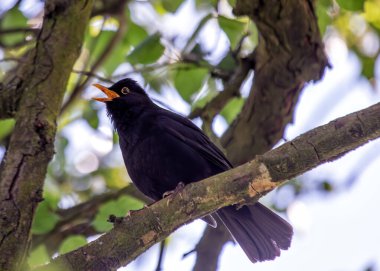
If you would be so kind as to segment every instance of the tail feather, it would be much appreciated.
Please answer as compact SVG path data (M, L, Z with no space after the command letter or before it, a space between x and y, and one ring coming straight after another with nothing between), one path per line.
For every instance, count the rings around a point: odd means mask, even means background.
M233 206L230 206L220 209L217 213L232 235L242 248L252 262L271 260L280 255L280 249L287 249L290 247L293 230L291 225L279 216L261 204L257 202L255 205L247 206L237 209Z

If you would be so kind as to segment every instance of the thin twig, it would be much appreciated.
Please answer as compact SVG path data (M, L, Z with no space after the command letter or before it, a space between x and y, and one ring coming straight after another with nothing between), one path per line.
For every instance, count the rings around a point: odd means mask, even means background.
M164 241L161 241L160 245L160 249L158 261L157 266L155 270L156 271L161 271L162 269L163 257L166 245L166 239L162 240Z
M110 83L114 83L115 82L107 78L101 76L95 73L90 72L92 71L86 71L74 70L71 72L83 75L90 77L96 78L104 82Z
M0 29L0 35L12 34L21 32L24 33L29 33L36 34L41 30L37 28L24 28L20 27L18 28L12 28L4 29Z
M119 26L117 30L107 45L104 49L102 53L94 64L89 72L90 74L94 74L96 71L104 62L109 56L112 51L122 38L124 33L125 33L126 28L125 17L122 13L119 17L118 22L119 20ZM87 85L91 78L91 76L87 76L84 81L77 86L73 91L67 100L62 107L60 114L61 116L64 111L68 109L68 108Z

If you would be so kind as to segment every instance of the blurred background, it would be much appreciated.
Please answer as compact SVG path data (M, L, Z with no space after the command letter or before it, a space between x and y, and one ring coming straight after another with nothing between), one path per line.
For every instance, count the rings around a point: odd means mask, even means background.
M45 201L40 204L33 227L33 245L29 260L31 267L43 263L52 256L69 251L88 242L113 226L106 221L110 213L122 217L128 210L142 208L145 200L133 189L124 193L125 188L130 182L117 143L118 139L106 114L104 105L90 100L99 93L91 84L96 83L108 85L124 77L135 78L159 105L185 115L203 106L223 89L223 81L237 65L233 57L246 55L257 46L258 34L255 25L247 18L234 16L232 12L233 0L163 0L141 1L125 1L122 10L102 12L112 1L98 1L85 36L84 47L71 75L59 121L55 156L49 167L44 190ZM294 226L295 234L291 248L274 261L252 265L239 247L230 242L223 248L218 270L319 270L335 271L380 270L380 195L380 141L376 140L348 154L335 162L323 165L284 185L261 200L265 204L275 209ZM380 0L320 0L315 3L319 26L331 66L325 73L323 80L306 86L297 105L293 123L287 127L281 144L313 128L336 118L367 107L380 101L380 89L377 83L380 76L379 66ZM0 4L0 80L21 62L26 51L33 46L42 23L44 2L35 0L12 1L2 0ZM161 265L162 270L192 270L196 254L183 255L194 249L206 226L202 221L196 221L179 229L167 239ZM253 74L249 74L237 97L232 98L210 125L209 135L216 138L224 132L240 111L250 90ZM161 247L157 244L128 266L119 270L156 270ZM0 160L4 155L14 123L12 119L0 120ZM75 214L73 207L94 198L98 201L96 208L85 211L86 215ZM205 128L203 119L194 118L196 124Z

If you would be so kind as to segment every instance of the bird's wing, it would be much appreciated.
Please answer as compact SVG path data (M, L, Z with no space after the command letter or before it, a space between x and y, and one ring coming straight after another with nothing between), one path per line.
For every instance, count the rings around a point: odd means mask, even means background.
M201 129L200 129L188 119L179 115L178 115L166 110L162 110L162 114L159 115L160 121L158 121L164 125L163 129L169 133L173 136L199 152L200 155L215 166L217 166L222 171L232 168L232 165L227 159L221 150L214 144L210 140L203 132Z

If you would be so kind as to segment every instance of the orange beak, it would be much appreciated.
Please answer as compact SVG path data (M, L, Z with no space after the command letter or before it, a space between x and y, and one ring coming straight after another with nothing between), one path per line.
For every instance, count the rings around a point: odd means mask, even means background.
M105 98L97 97L91 98L93 99L100 102L104 102L111 101L115 98L120 97L117 93L99 84L95 84L92 86L94 86L100 90L108 96Z

